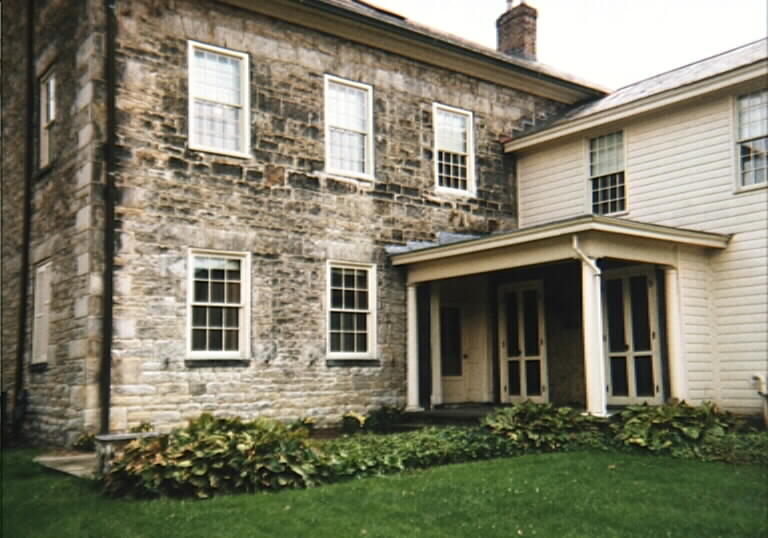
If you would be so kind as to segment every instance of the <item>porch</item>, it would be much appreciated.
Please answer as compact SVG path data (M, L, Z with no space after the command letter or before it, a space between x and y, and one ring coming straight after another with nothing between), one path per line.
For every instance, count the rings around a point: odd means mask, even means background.
M407 406L408 411L437 410L447 404L503 404L528 399L586 409L591 415L606 416L609 407L637 403L660 403L669 398L687 398L687 370L681 328L679 259L682 248L704 258L708 250L726 248L728 236L638 223L621 219L588 216L539 227L392 254L393 265L405 267L407 282L408 341Z

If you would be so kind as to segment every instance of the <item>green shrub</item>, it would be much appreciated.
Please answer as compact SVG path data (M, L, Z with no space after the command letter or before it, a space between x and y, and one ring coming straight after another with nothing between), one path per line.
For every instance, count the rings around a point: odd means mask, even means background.
M379 433L392 432L395 426L402 422L403 414L403 409L398 407L388 406L383 406L368 413L365 418L364 425L365 430Z
M135 426L127 430L132 433L137 433L152 432L154 431L154 427L150 422L143 421Z
M701 445L715 443L728 432L735 432L745 429L744 421L727 412L721 411L713 403L705 403L701 406L693 407L683 402L658 406L639 405L629 406L613 417L611 428L614 440L623 446L636 447L656 453L668 453L672 455L694 457L699 453L694 449Z
M217 418L204 414L184 428L155 438L134 440L113 460L109 471L104 477L105 492L113 495L156 496L195 496L203 499L217 493L238 491L249 492L261 490L305 487L314 484L315 466L319 458L308 440L308 430L304 427L290 427L270 419L258 419L246 422L236 418Z
M75 440L72 446L76 450L87 452L91 452L96 450L95 437L94 433L83 433Z
M711 439L697 448L695 455L698 459L709 461L719 461L736 464L755 464L768 465L768 432L736 433L727 433L716 439Z
M576 447L603 447L604 437L600 431L600 419L585 415L569 407L556 407L548 403L537 404L529 400L524 402L507 407L500 408L483 419L482 425L495 435L504 437L521 450L556 450L572 445Z

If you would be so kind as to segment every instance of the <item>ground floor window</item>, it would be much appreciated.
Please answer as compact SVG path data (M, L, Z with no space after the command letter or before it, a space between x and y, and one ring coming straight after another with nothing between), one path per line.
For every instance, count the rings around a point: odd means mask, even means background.
M241 359L248 358L248 353L250 310L250 287L249 283L250 267L250 256L246 253L236 253L198 250L192 249L189 254L188 313L188 357L206 359Z
M376 273L374 264L354 264L335 262L329 262L327 274L328 282L328 342L327 347L329 358L371 358L375 357L376 327Z

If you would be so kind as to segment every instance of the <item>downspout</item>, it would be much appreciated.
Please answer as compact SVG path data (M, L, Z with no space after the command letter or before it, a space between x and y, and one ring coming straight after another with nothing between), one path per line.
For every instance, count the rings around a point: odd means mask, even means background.
M34 165L34 100L35 90L34 43L34 20L35 4L34 0L27 0L27 67L26 71L27 87L25 138L25 157L22 243L22 253L20 272L20 298L18 323L16 372L13 413L13 436L20 434L25 411L24 368L24 357L26 346L28 289L29 285L32 206L31 202Z
M100 432L104 434L109 433L111 384L111 366L113 327L114 220L115 193L113 176L115 167L114 151L116 122L115 97L115 49L116 29L115 6L117 0L104 0L105 18L105 63L106 139L104 147L105 176L104 195L104 240L103 247L104 255L102 305L102 350L99 379L100 421Z
M602 274L601 269L599 268L594 260L590 258L580 249L577 235L572 235L572 248L580 258L592 268L594 276L599 278Z

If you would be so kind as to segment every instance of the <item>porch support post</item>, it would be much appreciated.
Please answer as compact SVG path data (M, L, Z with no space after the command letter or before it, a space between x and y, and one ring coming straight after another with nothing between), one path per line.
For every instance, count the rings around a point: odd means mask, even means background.
M431 404L433 407L443 403L441 362L440 316L440 285L437 281L430 284L430 334L432 385Z
M418 319L417 296L417 286L413 284L407 285L407 402L406 411L421 411L422 409L419 403L419 375L418 352Z
M687 399L687 380L685 358L683 349L680 296L679 277L677 269L673 268L664 269L665 277L665 294L667 329L667 336L670 382L670 392L672 397L681 400Z
M600 271L592 260L582 259L582 305L583 327L584 353L587 401L587 413L597 416L607 416L606 382L604 348L602 341L603 334Z

